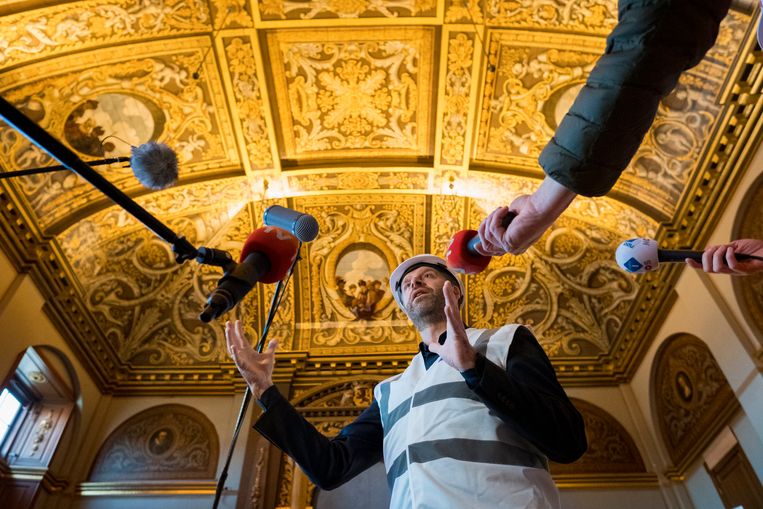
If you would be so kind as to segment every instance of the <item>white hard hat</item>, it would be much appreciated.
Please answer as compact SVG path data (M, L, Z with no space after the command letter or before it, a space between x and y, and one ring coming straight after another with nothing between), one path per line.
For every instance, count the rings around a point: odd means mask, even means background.
M460 306L463 303L464 291L463 285L457 273L448 268L444 259L430 254L421 254L405 260L396 267L392 272L390 276L390 288L394 298L400 308L404 309L401 300L402 293L400 290L400 286L405 275L411 270L419 266L430 266L446 274L450 275L457 284L461 294L459 301Z

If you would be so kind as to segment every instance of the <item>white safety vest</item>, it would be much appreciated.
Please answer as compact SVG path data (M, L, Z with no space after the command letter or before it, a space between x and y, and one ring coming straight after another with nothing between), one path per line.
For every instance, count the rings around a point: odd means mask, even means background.
M427 370L420 352L405 371L378 384L374 392L379 405L384 434L384 461L391 493L390 509L435 509L560 509L558 492L548 471L547 458L490 411L468 387L460 373L439 359ZM471 344L490 361L504 368L509 348L518 325L513 323L496 330L468 329L467 335Z

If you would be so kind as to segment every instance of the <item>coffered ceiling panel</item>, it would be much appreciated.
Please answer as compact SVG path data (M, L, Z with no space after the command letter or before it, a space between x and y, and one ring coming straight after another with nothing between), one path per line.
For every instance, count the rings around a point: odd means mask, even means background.
M430 125L432 108L434 28L401 28L391 29L319 29L303 31L274 31L267 34L268 53L271 64L278 121L277 129L282 135L281 158L298 161L346 156L357 157L421 157L431 155Z

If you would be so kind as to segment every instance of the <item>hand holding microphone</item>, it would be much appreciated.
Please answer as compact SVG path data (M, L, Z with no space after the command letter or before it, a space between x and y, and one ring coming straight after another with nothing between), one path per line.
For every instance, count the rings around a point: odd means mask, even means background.
M483 254L484 250L481 245L481 233L474 230L463 230L456 233L453 237L447 249L445 257L447 266L451 269L458 272L469 274L473 274L481 272L485 269L493 256ZM505 230L509 226L516 215L506 209L506 213L494 216L493 219L500 222L499 227ZM480 228L483 229L484 221Z
M703 268L707 273L750 274L763 270L763 241L751 239L746 239L735 241L730 244L708 248L705 252L682 250L667 250L659 249L656 240L641 238L625 240L616 250L615 257L619 266L628 272L637 274L656 270L661 263L687 262L692 268ZM743 249L748 253L739 253L735 251Z

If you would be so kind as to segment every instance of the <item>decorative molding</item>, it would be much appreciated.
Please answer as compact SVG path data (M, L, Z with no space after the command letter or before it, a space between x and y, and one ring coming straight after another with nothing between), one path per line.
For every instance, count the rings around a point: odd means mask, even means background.
M753 185L746 192L736 216L732 234L732 239L763 239L763 176L757 178ZM759 338L763 337L763 273L742 277L732 277L732 283L738 304L746 321L755 332ZM763 350L760 345L762 341L758 340L758 357L763 358Z
M27 62L53 56L77 49L90 49L102 46L115 47L127 41L201 32L210 30L209 12L206 3L192 0L180 0L169 4L163 9L142 0L93 0L78 2L74 10L70 2L61 3L43 8L24 11L4 17L0 34L0 67L5 69Z
M667 452L675 466L666 473L671 478L683 476L687 469L700 455L740 406L732 389L709 349L701 340L689 334L678 334L665 341L656 354L650 383L654 413Z
M216 493L216 481L208 481L190 482L181 480L179 481L152 481L98 482L83 482L78 484L76 490L78 495L86 497L105 497L117 496L126 497L145 496L212 495Z
M284 20L292 20L296 21L332 18L344 19L373 18L382 18L393 19L398 18L434 16L437 3L433 0L268 0L257 1L260 17L263 21Z
M555 481L559 478L564 480L568 485L580 487L574 483L595 483L602 487L620 482L627 484L634 482L656 482L656 475L647 473L642 457L632 438L626 429L611 415L600 407L579 399L572 398L572 402L581 414L584 420L588 442L588 449L583 456L572 464L551 463L551 471ZM602 479L594 479L599 475Z
M184 405L168 404L153 407L136 414L118 426L103 443L91 469L90 480L96 482L106 482L120 486L123 481L148 481L160 479L210 479L215 477L219 453L218 437L215 427L204 414L193 408Z

